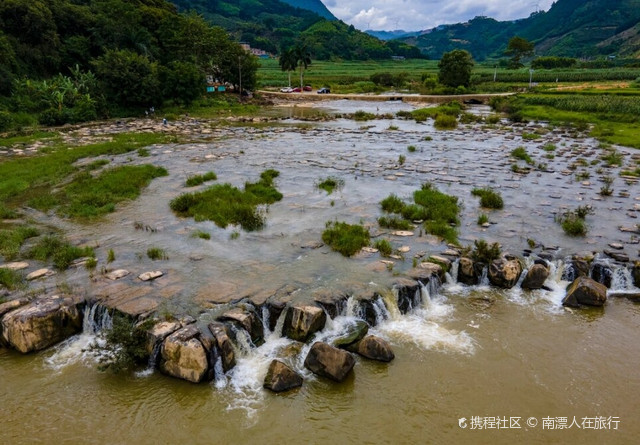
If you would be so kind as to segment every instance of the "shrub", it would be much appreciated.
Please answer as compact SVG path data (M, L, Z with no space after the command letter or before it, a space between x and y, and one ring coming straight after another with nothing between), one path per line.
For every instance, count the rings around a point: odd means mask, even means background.
M399 155L398 160L398 164L400 165L404 165L405 161L406 161L406 157L403 155Z
M408 152L412 153L416 151L416 147L413 145L409 145L407 148Z
M584 205L586 206L580 206L573 210L569 210L556 217L556 221L559 223L566 234L572 236L584 236L587 232L587 226L585 221L586 215L593 214L593 210L590 206Z
M500 245L497 242L490 245L484 240L475 240L473 249L471 252L471 258L476 262L485 264L489 264L500 257L501 253Z
M112 248L108 250L107 259L107 263L111 263L111 262L115 261L115 254Z
M147 341L147 331L152 327L154 322L150 319L141 324L136 324L134 320L127 316L117 313L113 315L112 323L112 327L106 331L105 339L106 341L104 346L99 346L95 345L92 347L102 350L104 353L100 361L99 369L103 371L108 369L115 373L119 373L131 370L137 366L145 364L148 359L148 355L146 347Z
M481 207L493 209L502 209L504 205L503 200L500 194L489 187L481 188L475 188L471 191L472 195L480 197L480 203Z
M376 115L372 113L366 112L362 110L357 110L353 115L353 119L357 121L366 121L371 120L376 118Z
M326 228L322 234L322 240L334 250L345 256L350 257L369 244L369 232L361 225L351 225L344 222L327 222Z
M385 239L380 239L375 242L374 247L379 250L380 254L385 257L388 257L393 252L392 247L389 241Z
M332 194L335 189L340 190L344 185L344 180L330 176L318 184L317 183L317 187L327 192L327 194Z
M0 132L4 132L10 130L13 125L13 118L11 114L7 111L0 110Z

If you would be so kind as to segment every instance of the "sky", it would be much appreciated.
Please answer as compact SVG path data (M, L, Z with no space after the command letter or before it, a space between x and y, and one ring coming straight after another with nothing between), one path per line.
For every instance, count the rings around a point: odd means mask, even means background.
M465 22L476 16L486 16L500 20L510 20L528 17L533 12L537 10L548 10L554 0L451 0L447 1L439 0L321 0L325 5L337 18L362 30L393 30L402 29L406 31L414 31L430 29L439 25Z

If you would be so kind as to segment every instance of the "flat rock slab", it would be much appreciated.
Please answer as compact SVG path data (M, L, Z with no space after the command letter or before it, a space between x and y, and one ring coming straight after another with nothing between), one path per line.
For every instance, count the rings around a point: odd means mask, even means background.
M414 232L410 231L395 231L391 233L391 235L396 236L405 237L414 236Z
M114 281L122 278L130 274L130 272L124 269L118 269L106 274L106 278L107 278Z
M164 273L160 271L149 271L138 275L138 279L142 281L150 281L160 277L164 275Z
M0 265L0 268L3 268L18 271L16 270L21 270L25 269L29 267L29 263L25 262L10 262L12 263L8 263Z
M55 274L55 272L51 270L46 268L42 268L32 272L27 275L26 278L29 281L35 280L41 278L48 277Z

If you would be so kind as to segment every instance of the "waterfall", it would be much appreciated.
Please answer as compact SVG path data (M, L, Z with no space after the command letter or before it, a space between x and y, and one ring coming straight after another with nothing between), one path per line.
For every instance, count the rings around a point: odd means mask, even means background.
M459 259L456 259L452 264L450 270L445 275L445 282L449 285L453 285L457 284L459 267Z
M637 290L634 284L634 281L630 270L626 267L618 267L613 270L611 284L611 291L624 291Z
M488 277L488 266L484 266L482 270L482 273L480 279L479 285L482 286L489 286L490 284Z
M83 327L82 334L96 334L103 330L107 330L112 328L112 318L107 308L99 303L94 303L85 308L83 319Z
M270 325L270 313L268 308L266 304L264 304L261 309L261 319L263 331L263 335L266 337L271 331L269 327Z
M388 318L392 319L396 319L400 318L400 311L398 305L398 290L399 289L395 288L391 290L387 289L380 293L382 300L383 305L385 306L385 310L388 314Z
M69 338L52 348L52 353L44 359L46 365L55 370L58 371L68 366L79 362L88 364L86 366L94 366L100 357L100 352L96 350L95 345L102 346L105 341L100 333L105 330L111 329L112 325L112 317L107 308L99 303L93 303L85 308L83 318L83 325L82 332Z
M386 320L392 318L392 313L388 309L386 305L384 300L380 298L376 298L378 299L373 300L373 308L376 315L376 325L380 325L382 323ZM395 308L398 314L399 313L396 306Z

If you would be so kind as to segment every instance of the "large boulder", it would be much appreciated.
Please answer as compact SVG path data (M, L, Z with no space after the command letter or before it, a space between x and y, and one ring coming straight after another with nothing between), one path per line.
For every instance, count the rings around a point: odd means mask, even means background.
M397 306L401 313L406 313L412 308L420 306L422 300L421 293L421 286L420 282L413 279L403 278L399 278L394 281L393 288L397 294ZM426 269L421 269L422 271L426 271Z
M85 301L82 297L70 296L52 296L38 299L32 302L7 313L2 318L2 336L3 342L23 353L33 352L47 348L81 331Z
M589 276L590 266L590 261L587 261L587 259L575 257L567 263L563 272L562 279L566 281L570 281L572 282L579 277L584 276Z
M229 321L233 322L248 333L253 343L258 346L263 343L263 327L260 319L254 311L246 310L239 308L234 308L224 313L218 319L222 321Z
M458 270L457 281L466 285L474 285L478 284L479 278L474 266L474 262L471 258L461 257L458 264Z
M197 383L202 381L209 376L209 364L207 352L199 339L199 331L195 325L189 325L175 332L166 338L162 346L160 367L161 371L171 376L192 382Z
M576 307L580 307L580 305L597 306L602 306L606 303L607 297L607 287L587 277L579 277L567 287L566 295L562 302L563 306Z
M275 392L281 392L302 386L303 378L287 365L278 360L273 360L270 365L264 380L263 387Z
M317 304L325 310L330 317L334 318L342 313L345 308L348 297L347 293L341 290L326 288L322 288L314 291L312 296L316 304Z
M224 373L231 369L236 365L235 353L232 342L227 332L226 326L222 323L213 323L208 325L208 329L216 340L217 350L221 358Z
M312 346L305 360L304 365L307 369L320 376L326 377L335 381L340 382L344 380L355 365L355 359L349 352L336 348L326 343L320 342L315 342Z
M362 339L357 345L355 352L364 357L369 359L386 362L389 362L395 358L394 354L389 343L385 340L376 336L371 335Z
M519 260L502 258L494 261L490 265L488 273L489 281L495 286L502 288L509 289L516 285L522 272L522 265Z
M154 350L161 345L164 340L170 335L182 327L182 324L177 320L175 321L163 321L155 324L152 328L147 331L147 340L146 349L148 354L152 355Z
M605 287L610 288L612 283L613 275L613 270L608 264L604 263L597 262L592 265L591 270L591 278L595 281L599 283L604 285Z
M333 345L337 347L343 347L345 348L360 341L366 336L368 332L369 326L367 322L360 320L358 320L348 325L345 333L333 340Z
M537 289L541 289L549 275L549 269L545 266L541 264L533 264L529 269L526 276L523 281L521 287L524 289L528 289L532 290Z
M294 340L305 342L315 333L323 329L326 323L326 315L323 309L314 305L296 305L288 307L283 327L283 335Z

